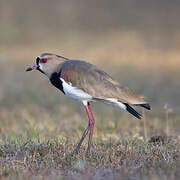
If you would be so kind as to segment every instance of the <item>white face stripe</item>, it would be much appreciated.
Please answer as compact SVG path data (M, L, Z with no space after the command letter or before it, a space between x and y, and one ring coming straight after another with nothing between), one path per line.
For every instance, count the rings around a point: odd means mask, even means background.
M43 66L39 61L39 69L43 70Z
M92 100L92 96L88 94L82 90L77 88L78 87L73 87L71 83L67 83L63 78L60 78L63 83L62 82L63 89L65 93L67 96L82 102L86 104L87 101L91 101Z

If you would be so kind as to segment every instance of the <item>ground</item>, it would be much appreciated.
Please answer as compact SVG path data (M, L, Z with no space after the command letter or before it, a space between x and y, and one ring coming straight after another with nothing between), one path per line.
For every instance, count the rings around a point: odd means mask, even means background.
M118 141L110 140L105 141L99 140L95 141L93 150L90 154L86 154L86 148L87 144L83 145L79 154L77 155L70 155L76 143L72 143L72 139L60 138L48 140L50 141L37 139L32 140L21 136L20 137L5 139L0 147L1 178L8 179L178 179L180 176L180 161L179 153L180 145L178 141L169 137L159 141L151 142L146 142L137 138L122 138Z
M43 44L16 46L0 47L1 52L0 59L0 133L0 175L1 179L53 179L139 179L180 179L180 138L179 134L180 124L179 104L180 100L179 89L180 89L179 78L179 56L178 51L173 50L165 51L157 50L146 47L138 41L136 41L136 34L131 36L130 40L126 34L120 36L105 38L96 44L91 42L91 46L83 47L87 39L72 48L70 43L61 45L55 44L45 48ZM37 72L25 73L25 69L34 62L37 55L47 49L51 52L71 58L80 59L85 59L90 62L99 66L120 82L136 92L143 95L147 101L151 104L153 110L149 111L136 108L139 112L143 114L143 119L139 120L128 114L110 106L99 103L92 103L92 107L95 117L94 146L93 150L90 154L86 154L87 140L83 143L80 153L72 156L71 153L81 136L88 122L87 116L82 104L69 99L56 89L52 87L44 75ZM123 48L126 41L128 48ZM85 49L84 53L80 56L83 48ZM55 51L56 47L62 47ZM98 43L103 41L103 45ZM67 50L62 53L62 49Z

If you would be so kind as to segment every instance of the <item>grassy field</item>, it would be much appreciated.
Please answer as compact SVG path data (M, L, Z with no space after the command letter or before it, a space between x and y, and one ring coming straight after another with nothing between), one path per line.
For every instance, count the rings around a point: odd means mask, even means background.
M15 179L19 180L78 179L99 180L103 179L114 180L124 179L129 180L155 180L159 179L166 180L180 180L180 48L180 44L179 1L159 0L154 1L114 0L89 1L79 0L56 0L51 2L47 0L30 1L18 0L11 1L0 1L0 179L6 180ZM32 64L37 56L44 52L51 52L68 58L85 60L96 65L108 73L122 84L142 95L151 104L152 110L147 112L137 109L143 116L141 122L130 115L115 108L99 103L92 103L92 108L95 116L94 147L90 154L86 154L87 140L83 143L79 155L72 156L71 152L80 138L88 122L88 118L82 105L66 97L51 85L45 77L38 72L25 73L25 69Z
M180 55L178 49L162 49L146 46L137 33L124 33L119 34L114 32L114 37L108 34L104 37L97 37L96 42L93 42L90 37L81 38L81 41L69 37L72 41L53 41L44 42L25 45L26 44L8 45L1 45L0 64L0 124L0 179L96 179L180 179L180 138L179 134L180 126L180 91L179 74L180 60L179 62ZM45 77L38 72L30 73L25 73L26 67L32 64L35 58L41 52L53 52L71 58L80 59L84 59L97 65L109 73L124 85L126 85L139 94L143 94L150 103L153 111L149 112L143 111L144 118L140 121L127 114L116 109L110 106L98 103L92 105L96 120L94 139L94 150L88 155L86 154L87 140L83 145L79 154L71 157L71 153L88 122L84 108L79 103L69 99L50 85Z

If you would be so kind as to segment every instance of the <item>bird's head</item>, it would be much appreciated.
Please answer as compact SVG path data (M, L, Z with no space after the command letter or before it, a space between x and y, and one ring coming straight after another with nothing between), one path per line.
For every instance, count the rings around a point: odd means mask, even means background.
M62 64L65 60L69 60L68 59L61 56L60 56L54 54L48 53L44 53L42 54L36 58L36 63L26 69L26 71L38 70L49 77L51 76L51 74L57 71L60 64Z

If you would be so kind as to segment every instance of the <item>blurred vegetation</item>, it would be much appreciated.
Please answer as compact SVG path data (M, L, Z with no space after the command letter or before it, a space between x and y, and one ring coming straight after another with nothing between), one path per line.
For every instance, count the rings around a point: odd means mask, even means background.
M132 179L146 178L151 179L178 179L180 167L179 163L180 115L180 42L179 1L161 0L152 1L136 0L91 1L55 0L51 4L49 0L30 1L16 0L10 1L1 1L0 1L0 122L0 177L8 179L14 177L18 179L31 178L32 173L34 179L51 178L66 177L70 179L84 178L86 174L95 179L105 177L109 179L113 177L117 179L123 176ZM80 155L76 157L68 157L71 151L80 137L83 130L86 126L88 121L84 109L79 103L69 99L50 85L44 75L38 72L30 73L25 73L26 67L32 64L37 56L43 52L52 52L69 58L85 60L98 66L103 69L124 85L138 93L144 95L153 108L151 112L142 112L146 117L140 122L131 116L112 107L98 103L92 105L96 120L94 141L96 150L89 156L85 158L85 146L83 146ZM149 144L148 140L155 136L166 137L165 143L155 144ZM41 155L40 149L48 152ZM97 173L94 172L97 167ZM146 162L150 162L149 166Z

